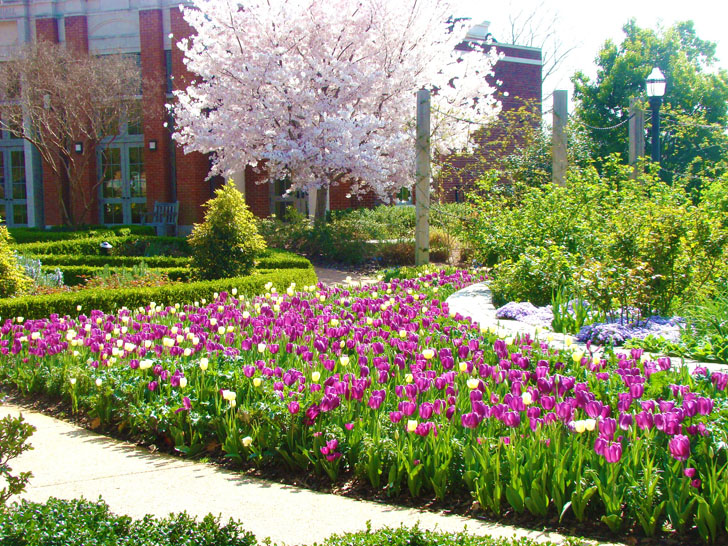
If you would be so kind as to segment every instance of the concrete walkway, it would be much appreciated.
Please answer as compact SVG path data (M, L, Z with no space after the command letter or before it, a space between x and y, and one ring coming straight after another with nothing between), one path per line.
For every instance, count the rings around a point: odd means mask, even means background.
M557 534L524 530L468 518L393 506L322 493L254 478L206 464L157 453L94 433L57 419L11 405L1 405L0 416L23 414L27 421L38 428L29 441L35 447L10 463L15 472L30 470L34 475L23 498L41 503L51 496L69 499L83 497L94 500L102 496L113 512L139 518L147 514L162 516L181 511L200 517L209 513L220 514L226 522L229 516L242 521L245 529L254 533L260 542L268 536L275 544L298 545L311 544L335 533L364 530L369 520L374 529L386 526L413 525L419 521L421 528L458 532L465 529L474 534L508 537L527 537L540 541L563 542L563 537Z

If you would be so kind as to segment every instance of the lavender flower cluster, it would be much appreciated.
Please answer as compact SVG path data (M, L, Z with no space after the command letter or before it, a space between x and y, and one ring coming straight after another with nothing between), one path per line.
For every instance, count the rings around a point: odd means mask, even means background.
M535 326L550 327L553 320L552 306L538 307L529 302L510 302L496 310L496 318L501 319L515 320Z
M579 342L591 341L592 343L603 344L612 343L616 345L624 344L628 339L643 339L650 335L663 338L668 341L675 343L679 342L681 328L686 322L680 317L670 317L652 316L643 321L623 322L617 319L602 323L595 323L583 326L576 337Z

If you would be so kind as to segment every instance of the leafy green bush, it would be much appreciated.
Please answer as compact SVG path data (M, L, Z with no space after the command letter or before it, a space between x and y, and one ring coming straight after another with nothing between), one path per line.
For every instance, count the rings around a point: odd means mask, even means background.
M721 198L724 181L704 182L706 199L695 205L684 187L671 187L648 173L632 179L632 169L612 158L603 164L601 174L593 166L569 170L566 187L547 185L530 188L513 188L512 194L493 192L494 180L482 180L481 189L487 191L470 195L471 216L465 230L467 241L475 251L475 258L485 265L494 266L495 283L502 299L527 299L533 303L546 304L560 279L578 294L599 305L604 310L637 308L643 313L665 313L676 306L714 289L716 281L728 277L725 256L728 245L728 213Z
M368 248L366 234L359 229L357 223L349 215L335 213L329 222L319 219L312 223L309 218L291 209L285 222L275 217L259 220L260 232L265 239L269 246L280 248L325 260L356 264L363 262L369 257L367 252Z
M8 317L41 318L53 313L60 315L79 315L79 306L85 311L96 309L110 312L123 306L130 308L147 305L152 301L162 305L182 304L204 298L211 299L215 292L229 291L236 287L242 295L253 295L265 293L265 284L271 282L278 287L288 287L293 281L299 286L316 284L317 280L313 266L305 269L284 269L261 272L255 272L251 275L224 279L176 284L159 287L149 287L113 290L103 289L92 289L48 295L27 296L12 298L0 299L0 317Z
M150 516L134 521L127 516L119 516L111 513L107 504L101 500L94 502L83 500L65 500L52 497L44 503L29 502L25 500L0 513L0 543L9 546L130 546L144 545L167 546L252 546L258 543L252 533L244 531L241 524L231 519L227 524L223 525L218 518L209 514L200 521L184 513L172 514L166 518L157 518Z
M33 281L25 274L16 257L10 244L11 238L6 227L0 224L0 297L6 297L21 293L29 288Z
M24 421L22 415L15 417L8 415L0 420L0 478L6 482L7 486L0 490L0 508L4 505L10 496L24 492L27 483L32 475L30 472L23 472L16 476L11 474L12 469L9 465L10 460L18 456L33 447L26 443L28 439L36 429Z
M550 303L552 293L561 288L571 286L571 277L575 260L558 246L552 246L547 248L539 247L530 248L515 260L507 259L497 264L493 271L494 279L489 283L493 296L493 302L497 305L502 305L510 301L528 301L536 305L546 305Z
M238 191L233 182L229 181L225 186L216 190L215 197L205 203L205 216L203 224L195 224L188 239L191 249L192 260L191 265L196 277L203 279L212 279L237 276L246 274L253 268L255 259L266 249L266 243L258 232L254 217L246 205L244 196Z
M142 236L131 235L123 237L99 237L59 241L30 243L21 245L14 245L17 251L25 255L77 255L100 256L104 254L100 246L105 241L112 245L111 253L116 256L137 256L167 254L172 253L183 256L189 254L189 246L184 238L170 237Z

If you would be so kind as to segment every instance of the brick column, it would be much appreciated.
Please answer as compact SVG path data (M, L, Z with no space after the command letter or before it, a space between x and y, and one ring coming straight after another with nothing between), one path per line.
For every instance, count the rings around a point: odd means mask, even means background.
M84 145L84 154L88 156L87 167L82 176L79 187L71 188L71 208L75 224L99 224L98 191L98 177L96 159L96 149L83 140L79 138ZM69 50L80 55L87 55L89 51L88 24L86 16L70 16L64 18L66 45ZM74 197L79 191L83 194L82 198Z
M170 149L167 130L164 126L166 119L166 77L163 28L163 14L161 9L139 11L140 32L142 88L143 100L142 108L144 143L144 160L147 184L147 210L152 211L155 201L167 202L171 200L171 188ZM149 140L156 140L156 151L149 150Z
M45 225L59 225L63 223L63 217L61 209L61 202L63 191L62 186L50 165L44 160L42 160L42 169L43 201L45 221ZM59 32L57 19L53 18L47 18L43 19L35 19L37 41L47 41L56 44L59 42ZM66 186L65 191L66 195L68 190Z
M177 196L180 204L179 217L179 225L188 225L201 222L203 218L202 204L211 198L209 183L205 180L209 171L209 162L206 156L198 152L186 154L180 146L175 146ZM184 89L194 80L194 75L187 70L183 60L183 53L174 45L172 51L172 64L173 86L176 91ZM193 30L183 18L182 11L172 7L170 14L173 44L182 38L192 36Z

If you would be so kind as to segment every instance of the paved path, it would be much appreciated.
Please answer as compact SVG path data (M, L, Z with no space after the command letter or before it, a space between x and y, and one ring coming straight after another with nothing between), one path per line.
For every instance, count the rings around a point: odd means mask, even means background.
M537 327L520 321L497 319L490 290L485 283L478 283L465 288L453 294L447 299L450 309L470 318L482 326L493 328L502 336L514 336L519 333L523 334L528 333L533 337L537 334ZM714 371L728 371L728 365L717 363L704 363L689 359L683 359L672 357L673 362L682 362L691 368L702 366ZM553 341L551 345L558 348L565 347L565 337L570 337L563 334L553 333ZM585 349L585 345L574 342L574 346ZM544 337L543 329L541 329L540 338Z
M199 517L212 513L241 520L246 529L254 533L260 542L268 536L276 544L302 545L320 541L332 534L363 530L369 520L375 529L385 526L413 525L419 521L422 528L458 532L465 528L473 534L528 537L536 540L561 542L564 538L557 534L529 531L468 518L421 511L326 494L249 477L208 464L190 461L164 454L152 453L142 448L105 437L57 419L10 405L0 406L0 417L22 412L26 419L37 428L30 441L34 448L12 462L13 471L31 470L34 475L23 498L41 502L49 497L97 499L101 495L114 512L139 518L149 513L163 517L172 512L185 511Z

